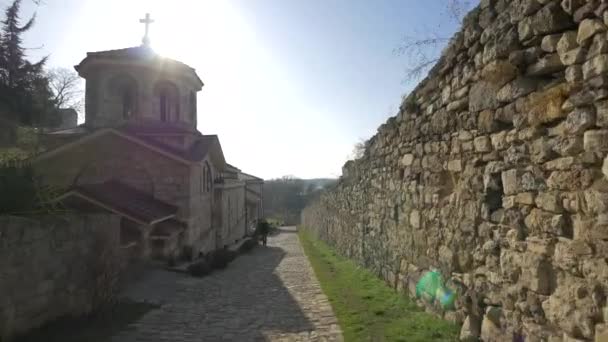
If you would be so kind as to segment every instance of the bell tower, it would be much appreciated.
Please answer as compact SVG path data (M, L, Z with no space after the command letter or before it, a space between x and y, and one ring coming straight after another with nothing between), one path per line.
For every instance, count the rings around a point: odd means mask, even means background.
M85 125L92 128L117 127L132 123L154 123L181 127L196 130L197 124L197 106L196 95L204 85L194 69L183 63L156 54L150 45L149 26L154 22L148 13L140 22L145 24L145 35L140 46L122 49L87 53L86 58L74 68L86 81L85 108Z

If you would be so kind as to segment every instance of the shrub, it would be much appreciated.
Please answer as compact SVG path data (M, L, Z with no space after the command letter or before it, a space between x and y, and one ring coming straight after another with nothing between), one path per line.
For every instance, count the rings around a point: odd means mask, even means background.
M188 271L192 276L197 277L202 277L207 275L211 273L212 272L212 268L208 260L201 260L188 266Z
M249 252L258 245L258 239L256 238L252 238L247 240L239 247L239 252L241 253L245 253Z

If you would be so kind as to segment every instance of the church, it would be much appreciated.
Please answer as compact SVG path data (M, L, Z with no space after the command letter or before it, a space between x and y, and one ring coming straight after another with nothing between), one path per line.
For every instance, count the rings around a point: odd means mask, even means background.
M121 217L120 245L130 256L145 258L175 258L180 256L195 257L230 245L242 239L262 215L262 179L246 173L226 161L218 136L203 134L198 130L197 94L205 86L194 69L183 63L160 56L152 50L148 37L148 25L152 22L147 14L141 22L146 24L146 33L142 45L118 50L90 52L75 68L79 75L86 80L85 101L85 122L81 125L48 133L44 137L47 150L32 161L33 168L45 184L65 190L59 200L71 209L85 211L96 210L110 212Z

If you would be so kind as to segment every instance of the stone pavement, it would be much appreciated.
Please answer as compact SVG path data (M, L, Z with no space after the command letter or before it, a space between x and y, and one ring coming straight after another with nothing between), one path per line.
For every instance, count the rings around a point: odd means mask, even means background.
M186 275L157 270L148 272L142 279L128 289L124 295L134 300L158 303L161 307L146 314L128 330L113 338L111 342L157 341L196 342L207 341L342 341L341 331L327 298L322 291L307 258L304 254L294 227L281 228L281 233L268 239L268 247L258 247L249 254L241 255L223 271L218 271L204 278L193 278Z

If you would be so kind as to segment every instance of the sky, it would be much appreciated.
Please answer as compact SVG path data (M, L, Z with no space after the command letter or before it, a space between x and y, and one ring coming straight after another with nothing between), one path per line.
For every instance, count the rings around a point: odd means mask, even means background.
M409 58L394 52L406 36L423 36L431 32L450 37L459 25L450 18L445 7L447 0L111 0L46 0L38 7L30 0L23 0L23 18L37 12L37 24L26 34L24 43L32 60L49 54L48 66L71 68L82 60L88 52L138 46L141 42L145 27L138 22L148 11L156 22L150 28L151 46L159 53L186 63L195 69L206 85L198 95L198 129L205 134L218 134L227 161L247 172L266 179L290 175L302 178L339 177L342 165L352 156L354 144L375 135L378 126L397 113L402 96L415 86L415 82L406 82L405 73ZM0 0L3 8L10 0Z

